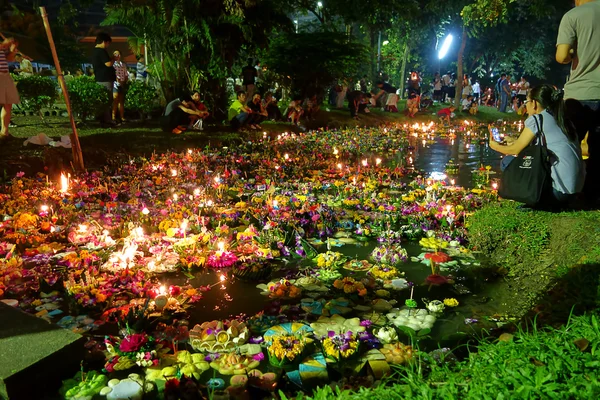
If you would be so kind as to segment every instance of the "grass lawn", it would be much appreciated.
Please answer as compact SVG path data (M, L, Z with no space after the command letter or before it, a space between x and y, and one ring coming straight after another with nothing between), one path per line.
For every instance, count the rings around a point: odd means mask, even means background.
M174 135L162 132L156 119L148 121L133 121L119 127L111 129L100 128L98 123L94 122L79 124L78 133L83 151L86 168L98 169L109 163L116 163L133 156L148 156L155 152L162 152L170 150L181 151L193 147L233 145L238 141L244 139L246 134L233 132L226 126L209 124L203 132L188 132L182 135ZM53 173L57 173L70 165L71 149L32 145L23 146L24 139L43 133L54 139L70 134L70 125L67 117L46 117L44 122L37 116L14 116L13 121L18 126L9 130L15 138L2 143L0 147L0 175L3 171L6 177L14 176L17 171L36 172L46 169ZM435 113L442 107L434 106L410 119L403 113L387 113L374 108L370 114L361 114L358 121L351 118L348 109L332 109L327 111L325 105L316 118L306 124L306 129L357 127L371 127L385 124L438 121ZM474 117L457 112L457 120L469 119L488 124L499 119L512 120L518 119L517 115L499 113L495 108L481 107L478 115ZM248 135L259 136L265 131L272 137L282 132L299 132L300 128L288 123L264 122L261 131ZM405 101L400 101L399 110L405 109Z

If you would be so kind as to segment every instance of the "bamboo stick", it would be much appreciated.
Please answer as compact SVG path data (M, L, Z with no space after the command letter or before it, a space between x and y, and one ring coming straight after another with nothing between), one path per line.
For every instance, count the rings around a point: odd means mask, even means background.
M72 111L68 93L63 73L61 69L52 34L45 7L40 7L41 14L55 65L57 73L57 78L65 99L65 103L69 117L72 130L70 137L71 141L74 165L77 171L85 171L84 162L76 126Z

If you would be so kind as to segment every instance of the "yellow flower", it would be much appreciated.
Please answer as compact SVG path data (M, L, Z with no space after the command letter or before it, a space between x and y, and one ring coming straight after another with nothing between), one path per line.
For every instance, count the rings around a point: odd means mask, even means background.
M455 307L459 305L459 302L454 298L447 298L443 300L444 305L450 307Z

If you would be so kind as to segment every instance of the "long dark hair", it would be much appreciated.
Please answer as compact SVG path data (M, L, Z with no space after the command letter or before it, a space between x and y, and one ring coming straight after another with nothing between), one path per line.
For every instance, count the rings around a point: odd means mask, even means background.
M562 92L558 91L552 85L544 84L534 88L530 91L529 98L536 101L554 117L558 126L569 139L573 140L577 140L577 133L574 125L571 120L568 119L565 113L565 105Z

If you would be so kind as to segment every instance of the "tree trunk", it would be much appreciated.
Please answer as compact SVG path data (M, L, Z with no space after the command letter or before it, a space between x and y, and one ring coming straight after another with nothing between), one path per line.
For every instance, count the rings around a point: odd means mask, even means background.
M467 32L466 28L463 23L463 27L461 39L461 43L458 54L457 65L457 79L455 83L455 91L456 89L454 105L457 110L459 109L462 95L463 81L463 68L464 54L467 41Z
M400 75L400 86L399 84L400 92L400 98L403 98L404 93L405 89L405 82L406 66L409 53L409 38L407 34L404 52L401 66Z
M375 79L375 81L378 81L379 79L374 70L376 56L374 56L375 52L374 50L375 44L374 29L372 26L369 28L370 42L370 73L371 79Z

